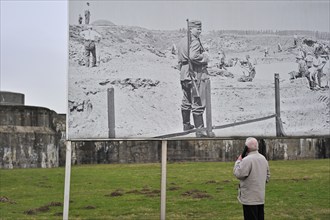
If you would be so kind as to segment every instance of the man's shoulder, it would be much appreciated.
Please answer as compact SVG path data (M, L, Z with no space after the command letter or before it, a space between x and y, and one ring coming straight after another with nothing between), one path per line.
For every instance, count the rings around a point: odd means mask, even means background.
M263 164L268 164L268 162L265 156L259 153L258 152L259 156L258 154L259 160L263 162Z
M193 48L197 50L201 47L201 44L199 40L197 39L199 38L192 38L191 45L190 43L190 48Z
M191 43L196 43L200 44L200 40L196 37L192 36L191 41Z
M248 158L252 159L258 157L256 158L261 158L265 159L265 156L261 154L257 151L252 151L254 152L250 152L246 158Z

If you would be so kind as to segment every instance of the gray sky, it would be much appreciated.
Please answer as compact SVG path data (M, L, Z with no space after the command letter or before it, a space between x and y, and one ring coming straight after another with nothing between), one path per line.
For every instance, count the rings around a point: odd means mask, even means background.
M68 2L63 0L53 1L12 1L1 0L1 67L0 90L24 93L26 105L31 105L47 107L59 113L66 113L67 87L67 55L68 23L76 25L79 13L83 15L83 8L87 1L72 1ZM186 26L185 22L186 18L203 20L203 31L223 29L236 29L251 30L255 29L290 30L314 30L330 32L329 16L330 6L330 0L324 1L90 1L92 14L91 21L106 19L118 25L140 26L151 29L178 29ZM68 5L70 5L70 12L68 16Z
M66 104L67 50L67 2L63 1L5 1L1 0L1 75L0 90L23 93L25 94L25 104L27 105L47 107L59 113L66 113Z
M253 1L249 0L237 1L216 1L211 1L90 1L91 20L105 19L120 25L127 25L140 26L151 29L178 29L186 26L185 19L199 19L203 21L203 30L235 29L252 30L250 29L295 30L308 30L329 31L329 15L330 5L329 0L323 1L266 1ZM69 24L77 24L79 14L83 14L84 8L87 1L70 1L69 6Z

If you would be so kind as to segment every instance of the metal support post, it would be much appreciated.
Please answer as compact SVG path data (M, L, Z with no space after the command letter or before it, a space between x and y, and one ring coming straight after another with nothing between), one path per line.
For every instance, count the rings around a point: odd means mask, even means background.
M71 166L71 141L67 141L66 144L66 159L65 172L65 176L64 195L64 199L63 216L63 220L68 220L69 208L70 187Z
M160 218L161 220L165 220L166 218L166 177L167 169L166 171L167 161L167 142L168 141L164 140L162 142L162 151L161 170L161 214Z

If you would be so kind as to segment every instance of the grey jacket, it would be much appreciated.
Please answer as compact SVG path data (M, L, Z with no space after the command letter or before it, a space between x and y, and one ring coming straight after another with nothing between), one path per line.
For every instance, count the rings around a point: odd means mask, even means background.
M241 160L236 160L234 168L234 174L240 181L238 192L238 199L241 204L246 205L259 205L265 203L265 188L266 182L268 182L270 178L270 172L268 162L263 155L262 155L257 151L252 151L245 157Z
M189 59L191 60L192 66L192 72L190 73L194 78L203 80L209 78L207 68L206 69L207 65L208 64L203 62L203 56L202 54L204 51L202 47L201 43L199 39L192 35L191 38L191 42L189 50ZM186 80L190 81L191 79L189 75L188 54L187 37L181 39L177 46L178 52L178 62L180 66L180 80L182 81Z

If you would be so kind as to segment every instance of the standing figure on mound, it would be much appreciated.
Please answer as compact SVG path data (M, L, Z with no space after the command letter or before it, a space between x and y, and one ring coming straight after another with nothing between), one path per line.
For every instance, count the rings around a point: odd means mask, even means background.
M294 47L297 47L298 45L298 37L295 33L294 35Z
M87 27L87 30L82 31L80 34L80 35L84 40L85 54L84 52L85 58L85 66L88 67L90 66L90 54L92 54L92 63L91 67L96 67L96 42L100 42L101 38L101 36L98 32L94 31L91 25Z
M82 18L81 14L79 14L78 21L79 25L81 25L83 20L83 16Z
M177 48L178 50L178 59L180 74L180 79L183 95L181 108L183 123L183 129L184 131L196 128L204 128L203 115L205 110L206 102L205 92L206 86L206 82L209 78L207 70L207 66L209 59L208 53L204 49L199 38L202 30L201 27L201 21L194 20L188 22L188 36L182 39L179 43ZM196 130L196 137L208 137L207 132L202 130ZM194 127L190 122L191 113L192 113L194 122Z
M84 9L85 20L85 24L88 25L90 21L90 15L91 17L90 8L89 6L90 6L89 2L86 2L85 11Z

